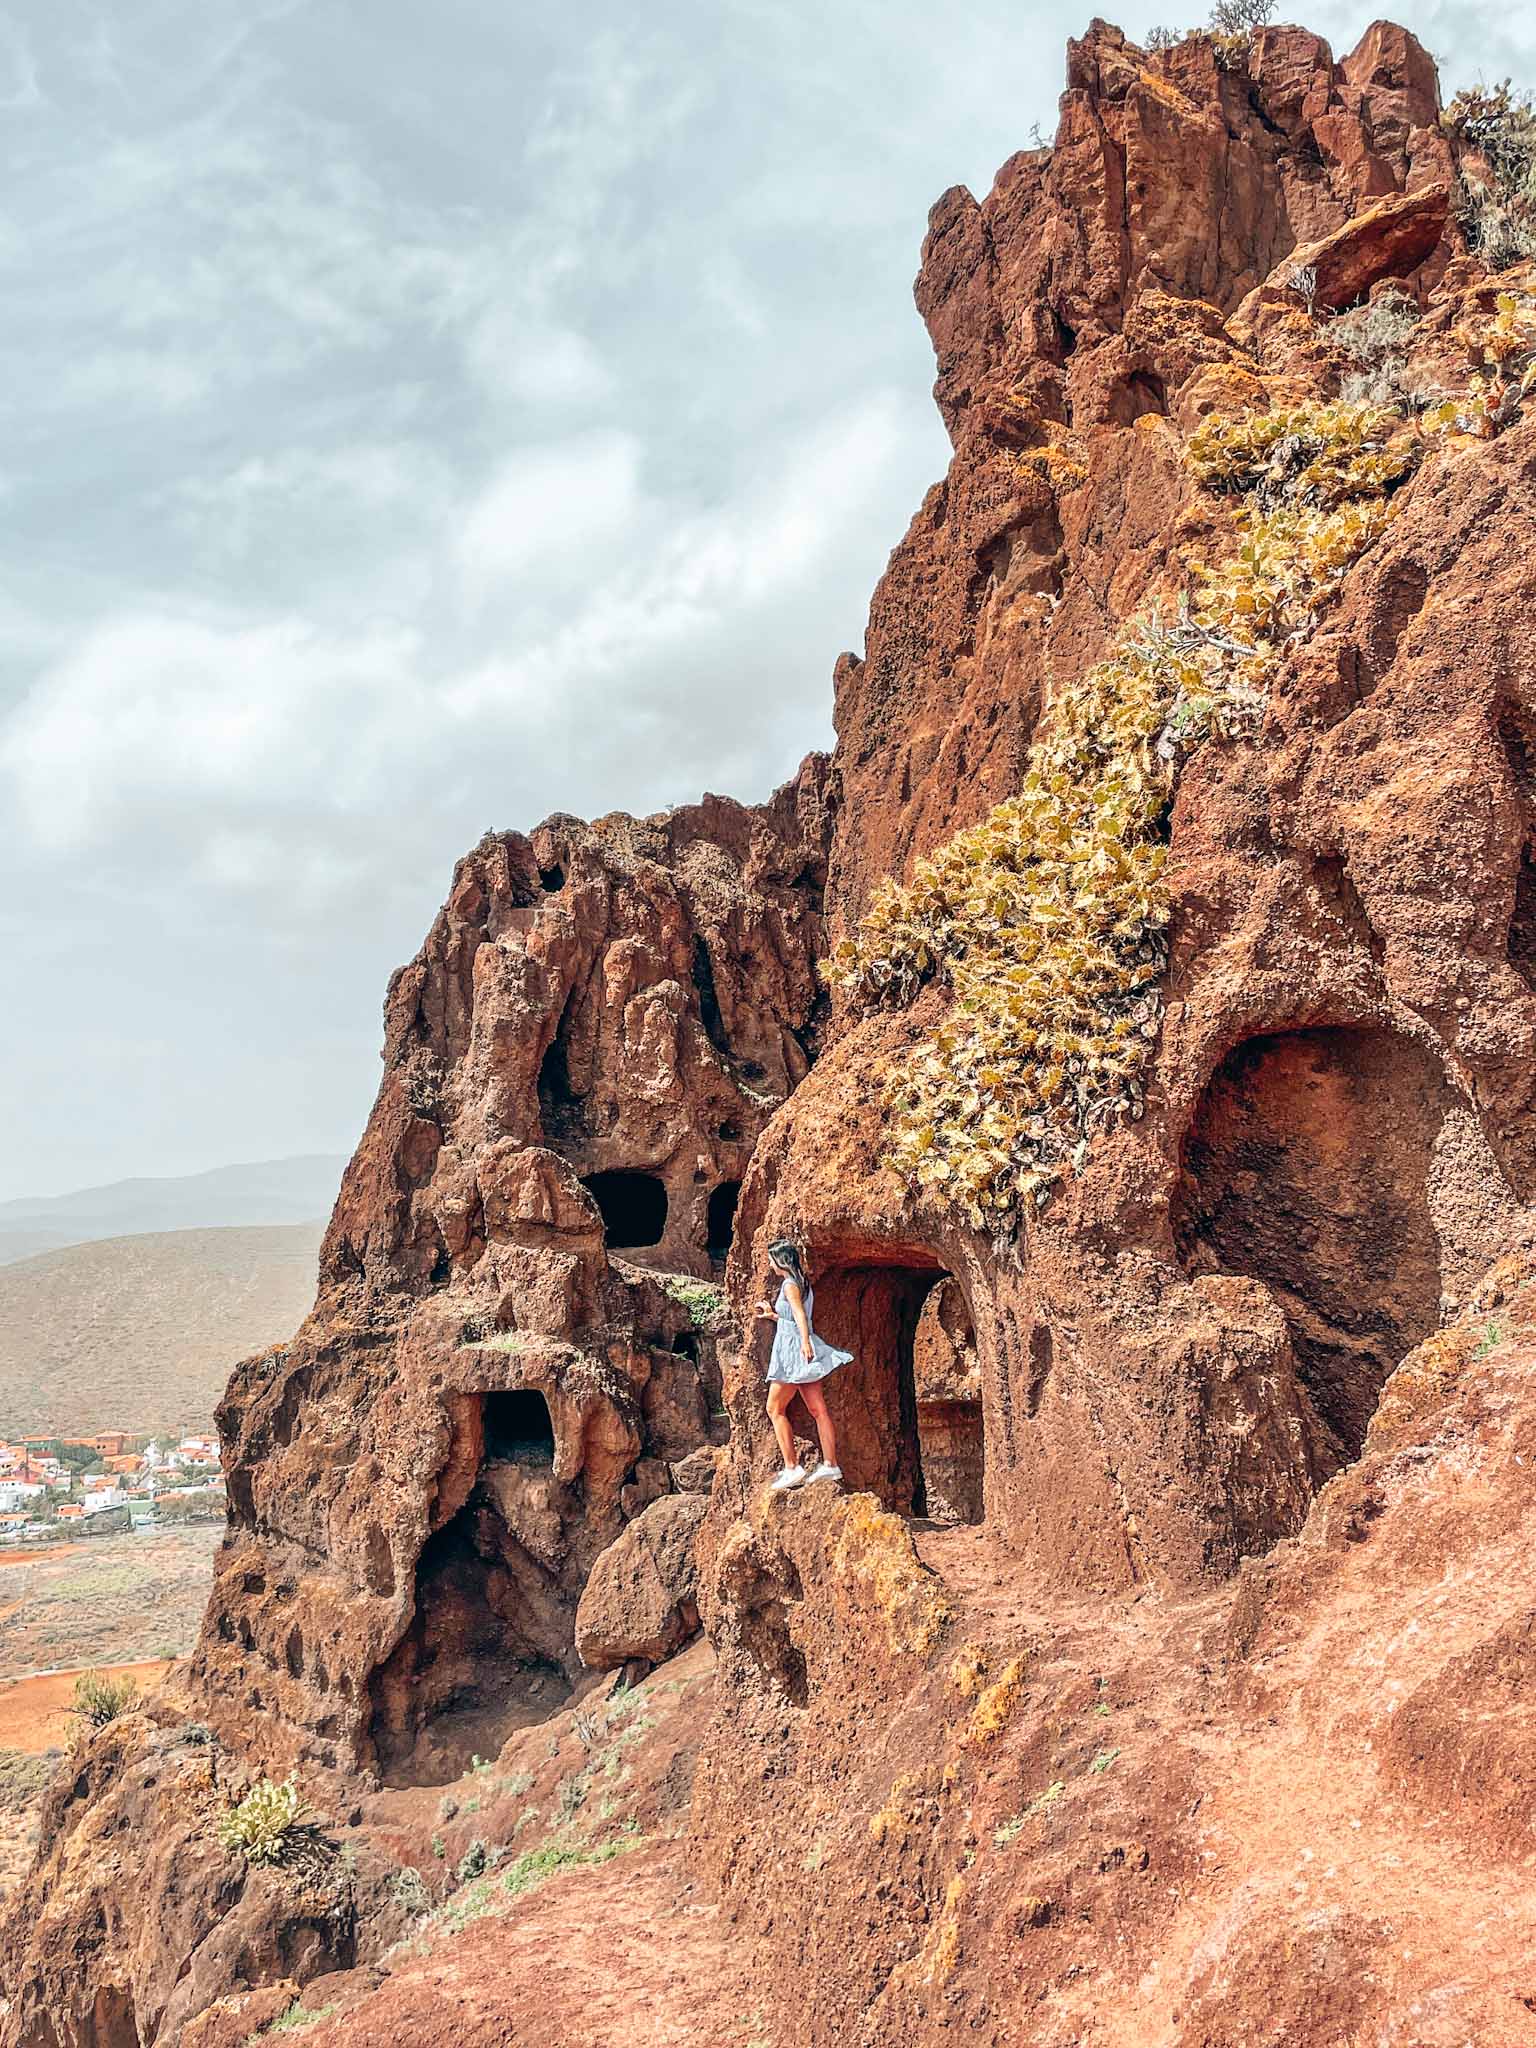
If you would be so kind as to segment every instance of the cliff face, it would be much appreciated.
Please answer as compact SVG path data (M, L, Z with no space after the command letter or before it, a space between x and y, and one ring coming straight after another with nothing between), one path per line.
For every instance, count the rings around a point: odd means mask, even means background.
M1530 537L1521 436L1437 453L1394 500L1392 521L1309 635L1289 647L1256 739L1202 747L1184 770L1167 828L1173 910L1162 1024L1141 1119L1096 1138L1075 1176L1007 1254L885 1169L889 1122L872 1109L942 1001L932 985L899 1017L840 1008L832 1046L756 1152L741 1211L752 1228L804 1237L815 1249L822 1321L887 1375L850 1392L850 1477L909 1507L917 1452L896 1329L941 1272L959 1280L977 1336L989 1533L1071 1583L1106 1590L1199 1579L1299 1528L1318 1484L1358 1453L1383 1377L1488 1263L1532 1179L1532 995L1510 935L1525 854L1525 546ZM1010 161L985 204L951 193L935 208L918 283L957 452L875 593L867 658L840 663L830 924L850 930L873 887L1017 790L1056 691L1101 658L1137 610L1174 612L1196 560L1238 543L1227 508L1192 477L1185 450L1203 419L1331 397L1340 379L1324 316L1284 289L1290 268L1318 248L1352 300L1399 279L1431 305L1414 334L1424 381L1454 374L1446 331L1478 284L1446 221L1450 161L1429 64L1410 37L1379 25L1341 66L1299 30L1262 31L1237 67L1200 37L1154 60L1103 28L1073 47L1056 147ZM746 1426L759 1367L738 1365L737 1467L762 1438Z
M836 667L837 752L756 811L714 799L660 819L557 820L476 848L418 957L390 987L382 1090L325 1240L317 1308L292 1343L238 1368L221 1412L232 1517L196 1659L138 1736L119 1730L52 1806L27 1908L8 1923L9 2043L166 2043L223 1987L355 1966L383 1944L354 1932L296 1963L281 1904L239 1887L161 1945L198 1947L199 1971L170 1981L141 1925L102 1935L83 1991L64 1965L82 1925L112 1925L90 1857L114 1815L144 1817L176 1717L193 1714L251 1765L305 1769L337 1809L361 1787L434 1788L568 1702L586 1664L644 1670L704 1623L717 1660L715 1721L695 1795L691 1852L743 1926L775 1943L753 1966L770 2013L800 1976L799 2039L1050 2044L1452 2043L1525 2039L1530 1763L1522 1736L1536 1578L1518 1540L1536 1442L1530 1201L1536 1169L1536 687L1530 679L1536 440L1519 386L1529 270L1493 275L1464 247L1433 65L1405 31L1377 23L1343 62L1296 28L1145 53L1098 22L1071 49L1057 140L934 208L917 285L954 452L874 594L865 653ZM1143 912L1110 928L1123 1094L1101 1115L1085 1079L1105 1040L1071 1038L1039 1116L1040 1191L995 1228L954 1200L950 1167L901 1169L902 1089L943 1066L987 996L932 865L1034 783L1050 811L1115 813L1082 853L1083 886L1037 911L1099 971L1074 920L1115 865L1149 877ZM857 1358L829 1383L848 1493L772 1501L755 1299L774 1234L806 1244L822 1332ZM1094 767L1049 781L1087 689ZM154 1897L188 1896L203 1841L190 1821ZM984 1075L968 1118L1007 1145L1004 1077ZM1001 951L1022 1014L1036 998L1024 925ZM973 892L994 929L1019 875L1018 863ZM1139 725L1122 759L1104 738L1132 684ZM1076 1095L1084 1136L1057 1159L1058 1101ZM824 972L845 941L888 978ZM243 1911L267 1941L208 1942ZM1362 354L1359 305L1395 340ZM1364 360L1373 395L1337 401Z
M322 1246L320 1299L295 1341L238 1368L221 1410L232 1519L191 1676L214 1724L270 1753L417 1781L454 1776L475 1749L490 1754L516 1717L550 1710L578 1674L574 1611L595 1559L709 1441L719 1396L709 1283L728 1249L736 1187L760 1130L810 1064L820 1003L814 978L826 834L819 761L769 806L753 811L717 799L654 821L553 819L531 836L490 837L458 866L451 895L418 956L390 985L381 1091Z

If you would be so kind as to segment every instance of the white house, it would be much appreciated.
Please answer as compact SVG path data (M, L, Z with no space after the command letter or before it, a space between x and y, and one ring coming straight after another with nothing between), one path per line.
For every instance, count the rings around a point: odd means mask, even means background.
M23 1504L44 1494L45 1488L41 1482L29 1482L11 1478L0 1478L0 1511L12 1511L20 1508Z
M122 1505L126 1499L126 1495L120 1487L114 1486L92 1489L85 1494L83 1504L86 1515L90 1515Z

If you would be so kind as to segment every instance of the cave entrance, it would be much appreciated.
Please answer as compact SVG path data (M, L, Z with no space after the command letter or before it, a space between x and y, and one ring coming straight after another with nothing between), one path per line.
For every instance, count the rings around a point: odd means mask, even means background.
M1314 1028L1254 1037L1228 1053L1199 1101L1185 1141L1173 1216L1176 1244L1189 1273L1238 1273L1262 1280L1283 1306L1302 1379L1333 1444L1322 1475L1359 1456L1384 1381L1411 1349L1437 1326L1442 1288L1441 1247L1428 1204L1434 1144L1454 1098L1431 1055L1396 1033L1374 1029Z
M482 1396L483 1460L465 1504L426 1540L416 1563L412 1619L401 1639L370 1680L371 1732L380 1771L386 1784L414 1786L441 1784L461 1775L475 1754L494 1756L513 1731L557 1712L572 1690L564 1668L573 1642L574 1601L538 1534L559 1511L560 1489L553 1472L554 1434L548 1404L538 1391L518 1388Z
M924 1298L912 1341L919 1456L927 1514L932 1520L950 1524L975 1524L983 1520L984 1430L978 1358L970 1316L957 1281L946 1275L933 1285Z
M849 1491L869 1490L894 1512L951 1522L976 1522L982 1518L983 1422L974 1338L959 1286L929 1254L913 1249L890 1261L851 1263L832 1267L814 1283L817 1333L855 1357L826 1382L827 1397L839 1438L840 1459Z
M554 1428L547 1401L538 1390L520 1389L489 1393L483 1398L485 1460L552 1466L555 1453Z
M740 1182L728 1181L717 1186L710 1195L707 1206L706 1227L706 1247L710 1259L721 1266L726 1262L732 1245L735 1219L740 1192Z
M583 1183L595 1201L602 1216L607 1244L614 1249L647 1247L659 1243L665 1231L668 1209L666 1186L658 1175L639 1171L617 1170L600 1172L585 1177Z

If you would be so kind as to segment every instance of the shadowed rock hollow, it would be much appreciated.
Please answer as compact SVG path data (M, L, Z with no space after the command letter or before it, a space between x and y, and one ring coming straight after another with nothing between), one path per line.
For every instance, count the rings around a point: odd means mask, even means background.
M1297 27L1142 51L1099 22L1071 46L1057 138L933 208L916 288L954 451L875 590L864 651L836 663L837 751L755 811L728 804L488 838L465 860L421 954L390 986L382 1090L326 1237L317 1307L293 1343L238 1368L222 1410L232 1518L197 1656L153 1725L195 1712L246 1760L306 1770L332 1810L440 1784L564 1707L590 1667L645 1669L705 1627L716 1661L714 1723L695 1780L689 1852L752 1954L765 2039L1119 2048L1451 2048L1532 2038L1530 1635L1536 1273L1528 1208L1536 1171L1535 686L1536 436L1518 374L1536 355L1531 266L1491 273L1462 230L1469 151L1412 36L1378 22L1343 61ZM1211 655L1215 601L1279 621L1246 663L1230 720L1181 682L1130 750L1166 907L1136 968L1138 1083L1003 1230L978 1226L943 1180L897 1170L901 1093L965 1028L968 960L941 947L885 1002L822 970L899 883L936 891L919 864L1019 794L1068 725L1086 677ZM6 1930L15 2048L175 2041L190 2008L119 1926L80 1985L64 1966L97 1901L83 1847L104 1816L154 1813L145 1755L121 1729L52 1808L26 1905ZM857 1355L829 1384L848 1490L772 1501L756 1300L775 1235L805 1243L822 1333ZM337 1972L363 2038L380 1934L291 1969L252 1949L224 1982ZM1391 301L1397 352L1375 398L1336 402L1362 360L1349 321ZM511 1980L477 1987L488 2042L543 1992ZM1069 1093L1093 1051L1085 1035L1048 1084ZM966 1112L989 1129L1002 1076Z

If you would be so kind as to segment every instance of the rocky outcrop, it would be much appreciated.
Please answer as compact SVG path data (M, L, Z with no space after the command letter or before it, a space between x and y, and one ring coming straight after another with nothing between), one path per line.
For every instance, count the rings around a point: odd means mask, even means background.
M820 1021L816 960L826 824L819 762L769 805L753 811L718 799L650 821L554 819L533 834L489 837L457 868L449 901L416 960L392 980L386 1015L384 1077L367 1133L346 1175L322 1252L320 1299L294 1342L239 1367L220 1412L232 1513L192 1679L214 1725L273 1756L403 1778L451 1777L473 1749L492 1754L508 1716L558 1702L578 1675L574 1611L593 1561L710 1437L719 1392L710 1283L729 1245L736 1185L764 1122L808 1068Z
M189 1834L115 1923L85 1988L70 1990L59 1957L111 1918L84 1851L147 1803L178 1713L199 1715L240 1759L407 1800L518 1744L606 1670L665 1659L702 1623L717 1663L715 1720L693 1792L695 1856L761 1960L763 2019L807 2041L1255 2045L1508 2040L1529 2003L1529 1558L1536 1164L1536 716L1528 619L1536 536L1536 416L1489 334L1502 287L1536 298L1530 270L1493 278L1464 246L1449 204L1459 165L1428 57L1404 30L1377 23L1344 61L1293 27L1145 52L1099 22L1073 46L1055 143L1010 159L984 201L956 190L933 209L917 287L954 452L875 591L864 654L836 666L837 752L755 811L726 803L490 837L467 858L420 955L390 987L382 1090L326 1236L317 1309L291 1344L239 1367L221 1413L232 1518L198 1652L159 1734L102 1738L56 1803L26 1906L6 1926L7 2048L174 2041L195 2007L346 1968L318 1937L281 1934ZM1137 1082L998 1228L895 1162L902 1090L975 1015L974 956L936 946L883 995L821 972L887 887L1021 790L1027 767L1057 808L1136 812L1152 941L1127 971ZM847 1490L767 1495L762 1254L779 1233L805 1245L821 1332L855 1356L828 1384ZM1051 751L1108 665L1194 663L1209 588L1238 576L1273 633L1242 642L1242 715L1136 699L1121 793ZM1338 309L1389 291L1405 301L1383 416L1333 406L1352 363ZM1035 907L1048 925L1126 851L1123 831L1051 855L1083 880ZM1010 923L1020 1004L1003 1057L1025 1056L1032 952ZM1222 438L1266 420L1265 465L1242 485ZM1049 1083L1083 1092L1085 1023ZM990 1144L1001 1080L964 1112ZM366 2038L369 1987L350 1986L346 2038ZM156 1941L198 1962L181 1977L149 1962ZM1330 495L1346 453L1371 488ZM572 1739L598 1739L584 1694Z
M680 1647L699 1627L695 1543L708 1504L704 1495L683 1492L654 1501L595 1562L578 1605L575 1624L576 1648L584 1664L595 1669L659 1663Z
M988 1534L1069 1586L1107 1592L1199 1582L1298 1530L1320 1485L1357 1454L1383 1379L1490 1257L1533 1186L1533 1001L1510 925L1529 851L1527 816L1529 428L1488 442L1452 435L1392 502L1390 524L1289 659L1256 737L1208 743L1191 758L1168 820L1172 953L1144 1116L1103 1133L1006 1256L942 1199L891 1172L889 1090L945 1009L937 984L903 1012L836 1007L826 1052L758 1145L742 1196L737 1303L760 1291L745 1254L779 1232L809 1243L824 1333L862 1361L833 1388L849 1481L905 1512L924 1501L912 1340L928 1289L948 1275L975 1337ZM1072 52L1056 144L1006 164L986 201L951 193L935 208L918 283L956 453L874 595L865 657L838 666L837 817L827 909L834 935L853 929L875 886L1012 793L1066 683L1102 657L1131 615L1174 614L1199 586L1191 566L1235 545L1231 512L1191 471L1186 443L1202 419L1335 396L1342 371L1323 307L1298 300L1248 334L1235 313L1284 260L1307 253L1329 283L1392 279L1424 302L1409 372L1424 388L1466 389L1468 357L1449 331L1488 288L1445 220L1451 160L1427 60L1402 32L1376 28L1341 66L1301 30L1263 30L1240 55L1200 37L1153 56L1099 24ZM773 1457L755 1407L760 1360L744 1355L726 1373L736 1476L717 1497L724 1513Z

